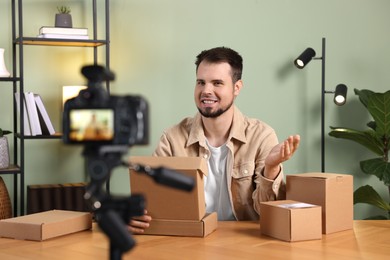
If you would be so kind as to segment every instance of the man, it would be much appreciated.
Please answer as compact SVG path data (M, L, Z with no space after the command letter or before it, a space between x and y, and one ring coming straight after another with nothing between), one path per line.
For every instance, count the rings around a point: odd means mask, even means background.
M234 104L234 100L239 94L243 86L241 78L243 65L241 56L234 50L224 47L219 47L201 52L197 57L196 63L196 84L194 94L195 103L199 112L192 118L187 118L164 132L154 153L157 156L194 156L206 158L208 162L209 175L205 178L206 212L217 212L219 220L257 220L260 214L259 207L261 201L277 200L285 198L285 188L283 172L281 163L289 159L298 148L300 140L299 135L291 136L279 144L274 130L264 122L244 116ZM133 219L130 224L130 230L136 233L142 233L143 228L147 228L151 219L147 214L137 219Z

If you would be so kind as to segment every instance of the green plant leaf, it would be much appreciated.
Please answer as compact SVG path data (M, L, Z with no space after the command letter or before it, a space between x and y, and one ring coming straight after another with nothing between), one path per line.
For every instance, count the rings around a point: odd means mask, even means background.
M381 156L383 155L383 151L384 145L377 137L375 131L371 130L361 131L353 129L340 127L333 127L331 126L332 131L328 133L330 136L349 140L356 142L362 145L370 150L376 154Z
M371 122L367 123L367 126L374 130L375 132L376 128L376 122L374 121L369 121Z
M390 209L390 205L369 185L366 185L357 189L354 193L354 204L360 203L364 203L369 204L384 210L389 213Z
M367 108L368 100L370 95L374 94L376 92L374 92L370 90L364 89L362 90L354 89L355 94L359 96L359 99L363 105Z
M374 119L376 124L376 131L378 136L381 136L387 139L390 135L390 91L383 93L374 93L368 96L367 105L367 109Z
M360 162L360 167L364 173L374 175L379 178L379 180L383 181L386 186L390 186L390 163L385 161L381 158L376 158L372 159L366 160Z

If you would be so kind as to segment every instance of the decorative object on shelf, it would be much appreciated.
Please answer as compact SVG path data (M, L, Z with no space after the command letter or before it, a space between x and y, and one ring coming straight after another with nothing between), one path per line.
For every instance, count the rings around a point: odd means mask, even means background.
M72 39L87 40L89 39L88 34L88 29L86 28L70 28L58 27L42 26L39 31L39 35L36 37L41 38L46 38L67 39Z
M6 67L4 59L4 52L5 52L4 48L0 48L0 77L10 77L10 74Z
M355 94L359 96L359 100L367 109L373 120L367 123L368 129L363 131L344 127L330 127L332 131L328 134L333 137L345 139L353 141L362 145L378 156L376 158L360 161L360 167L363 173L376 176L387 188L390 195L390 164L388 154L390 147L390 113L390 90L383 93L374 92L366 89L360 90L355 89ZM384 211L385 215L369 217L368 219L390 219L390 204L371 186L367 184L354 191L354 204L360 203L364 203L372 205Z
M64 6L60 6L58 7L57 8L58 12L55 16L55 27L61 27L68 28L72 28L72 17L70 13L71 11L70 7Z
M11 218L12 216L12 208L10 199L8 191L6 186L1 176L0 179L0 219L4 219Z
M2 130L0 127L0 169L4 169L9 167L9 151L8 140L6 136L4 135L12 133L11 132L11 131L6 130Z

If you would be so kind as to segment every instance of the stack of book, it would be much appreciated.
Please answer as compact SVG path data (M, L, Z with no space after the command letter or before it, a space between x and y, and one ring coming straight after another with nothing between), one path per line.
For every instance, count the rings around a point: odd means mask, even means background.
M80 183L51 184L27 185L27 213L30 214L56 209L59 210L82 211L86 212L91 210L89 206L84 198L84 194L86 190L87 183L84 182Z
M40 28L38 38L60 39L72 39L83 40L87 40L89 39L88 34L88 29L86 28L68 28L56 27L44 26Z
M23 112L24 124L24 135L28 136L45 135L55 135L55 130L45 107L42 100L40 95L32 92L26 92L22 94L23 104L23 108L24 114ZM16 91L15 95L18 111L20 114L20 94Z

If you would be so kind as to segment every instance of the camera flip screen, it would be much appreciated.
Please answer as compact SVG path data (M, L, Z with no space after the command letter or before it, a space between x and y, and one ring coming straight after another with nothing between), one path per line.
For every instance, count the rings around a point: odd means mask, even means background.
M69 111L70 126L69 137L69 141L74 142L93 142L112 141L114 138L114 110L106 108L102 109L73 109Z

